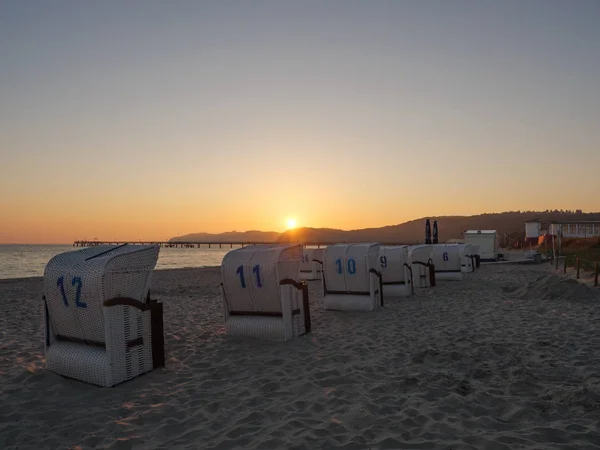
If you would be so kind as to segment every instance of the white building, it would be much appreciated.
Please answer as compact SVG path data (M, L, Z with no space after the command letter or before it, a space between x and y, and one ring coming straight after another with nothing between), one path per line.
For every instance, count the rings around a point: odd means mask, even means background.
M537 241L541 234L542 228L542 222L539 220L529 221L525 222L525 236L526 240L533 240Z
M557 236L560 229L562 232L562 237L567 238L585 238L600 237L600 221L574 221L570 222L550 222L549 227L549 234ZM526 230L527 228L527 222L526 224Z
M479 254L482 261L492 261L498 259L498 238L496 230L469 230L464 232L464 244L479 245Z

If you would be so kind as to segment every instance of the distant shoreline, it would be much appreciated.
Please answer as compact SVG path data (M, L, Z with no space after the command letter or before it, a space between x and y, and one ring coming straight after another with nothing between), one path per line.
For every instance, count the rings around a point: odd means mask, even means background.
M200 270L202 271L212 269L217 269L221 266L200 266L198 267L169 268L165 269L154 269L154 272L173 272L195 270ZM0 284L16 283L23 282L28 282L43 281L43 276L37 276L33 277L28 277L6 278L0 278Z

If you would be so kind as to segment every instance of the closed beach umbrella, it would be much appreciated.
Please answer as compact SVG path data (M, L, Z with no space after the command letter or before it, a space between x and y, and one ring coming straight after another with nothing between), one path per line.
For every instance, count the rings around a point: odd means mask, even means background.
M438 226L437 221L434 221L433 226L433 244L437 244L438 242Z
M426 220L425 233L425 244L431 244L431 228L429 219Z

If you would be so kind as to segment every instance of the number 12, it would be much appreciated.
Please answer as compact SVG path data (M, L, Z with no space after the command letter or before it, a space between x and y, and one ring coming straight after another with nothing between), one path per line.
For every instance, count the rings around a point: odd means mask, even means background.
M75 300L76 307L87 308L87 304L80 301L82 284L82 281L80 277L74 277L71 282L72 286L78 285L77 286ZM64 304L68 307L69 303L65 292L64 285L64 277L62 276L57 279L57 287L59 287Z

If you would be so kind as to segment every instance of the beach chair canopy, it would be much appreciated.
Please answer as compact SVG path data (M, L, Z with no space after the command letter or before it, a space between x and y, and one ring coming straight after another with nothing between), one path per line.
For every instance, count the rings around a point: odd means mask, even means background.
M310 332L311 328L307 284L298 281L299 269L303 256L302 245L256 245L228 252L223 260L221 270L222 279L221 290L226 335L250 337L269 340L286 341L303 334Z
M433 254L433 245L426 244L422 245L409 246L409 256L408 256L412 270L413 286L420 288L434 286L435 284L435 274L432 270L433 264L432 258Z
M405 265L409 263L408 254L408 246L404 245L405 246L381 246L379 256L379 271L381 272L383 284L403 282L407 282L406 276L407 268Z
M433 245L426 244L424 245L419 245L409 246L409 257L411 264L418 263L416 262L426 264L432 259L433 251Z
M303 250L301 245L253 245L228 252L222 261L221 272L223 287L228 306L230 312L282 312L282 306L280 296L280 284L283 279L298 281L299 268L303 257Z
M355 293L362 292L369 292L370 288L370 271L378 269L379 250L380 246L378 243L361 243L357 244L337 244L329 246L325 249L323 256L323 262L327 291Z
M464 245L458 244L437 244L433 246L433 250L432 259L435 266L435 271L440 273L447 272L461 272L461 267L464 250Z
M118 246L101 245L64 253L55 256L47 263L44 274L43 285L49 316L55 333L60 336L101 343L106 343L106 326L102 308L105 301L112 299L125 298L144 302L148 294L151 274L157 262L159 251L159 245L126 245Z

